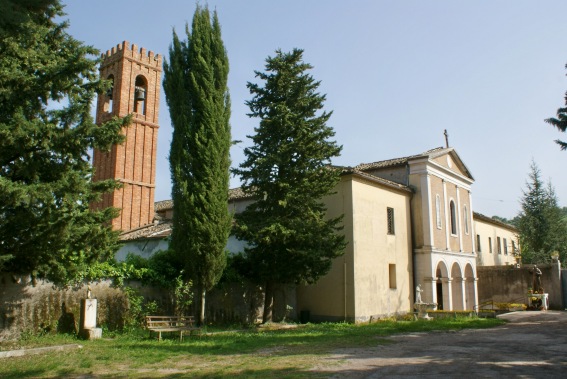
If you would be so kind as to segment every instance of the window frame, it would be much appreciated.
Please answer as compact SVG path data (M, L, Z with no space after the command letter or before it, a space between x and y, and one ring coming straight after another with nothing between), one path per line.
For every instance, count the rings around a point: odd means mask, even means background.
M395 235L395 219L394 208L391 207L387 207L387 234L390 235Z
M389 288L392 289L397 289L396 267L396 264L390 264L388 265L389 271Z
M451 199L449 204L450 216L450 231L452 236L457 236L458 229L457 224L457 217L456 206L454 200Z

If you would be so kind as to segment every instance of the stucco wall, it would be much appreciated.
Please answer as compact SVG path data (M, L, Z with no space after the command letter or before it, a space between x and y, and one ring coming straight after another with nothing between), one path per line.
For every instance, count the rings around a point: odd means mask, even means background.
M333 321L354 320L354 289L353 250L355 246L352 236L352 213L352 181L348 178L343 176L336 188L336 193L326 198L324 202L327 207L329 217L336 217L344 213L343 224L343 232L348 242L344 255L335 259L329 272L316 283L308 286L298 286L297 293L298 312L305 311L310 312L311 321Z
M352 176L343 176L336 194L325 199L330 217L344 213L344 232L348 242L344 257L336 258L330 272L313 285L298 287L298 302L300 310L309 310L313 321L329 320L367 321L371 318L409 312L412 292L411 239L410 212L409 203L411 194L397 192L382 187L378 184ZM387 227L387 207L394 208L395 235L389 235ZM396 287L390 289L390 265L395 265Z
M128 254L138 255L146 259L150 258L151 256L159 251L168 249L168 243L167 239L159 239L155 238L153 239L149 239L133 241L128 241L124 243L114 256L117 261L124 261Z
M479 297L479 301L481 305L490 301L499 302L520 303L527 304L527 289L533 286L533 265L525 265L520 268L510 265L507 266L477 267ZM545 265L538 265L542 273L541 279L544 290L549 294L550 308L560 310L564 309L562 294L561 279L561 268L559 262Z
M512 241L514 241L515 247L519 246L516 233L506 228L500 227L494 224L475 219L474 223L475 233L479 236L480 246L476 246L477 256L477 264L480 266L489 266L510 265L516 263L516 259L513 253ZM500 238L501 253L498 252L498 238ZM489 238L492 245L492 252L490 251ZM507 249L504 248L504 240L506 240Z
M354 250L355 295L355 321L366 321L373 316L383 316L410 311L412 281L410 203L410 193L404 194L384 189L371 183L354 180L353 185L353 236L356 243ZM387 208L394 208L395 234L388 234L387 219ZM395 283L391 289L390 276L390 265L395 265Z

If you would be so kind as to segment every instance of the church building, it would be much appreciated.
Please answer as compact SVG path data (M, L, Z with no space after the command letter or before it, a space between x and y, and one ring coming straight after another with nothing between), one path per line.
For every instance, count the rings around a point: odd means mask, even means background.
M474 178L453 147L434 148L416 155L344 167L334 194L324 199L330 218L343 214L344 233L348 243L343 256L335 259L330 272L315 284L295 287L295 307L297 311L308 310L312 321L366 321L372 318L411 312L415 298L415 286L420 285L422 300L445 310L478 310L477 266L516 264L519 248L516 228L474 212L472 190ZM113 223L114 229L122 231L121 238L124 244L117 254L117 259L124 259L128 252L147 257L166 248L171 229L173 206L171 201L154 202L156 152L161 65L161 57L124 42L102 56L101 76L113 80L114 86L109 93L98 96L97 121L102 122L109 117L133 114L133 123L125 130L126 142L107 153L95 152L93 163L96 170L95 180L113 178L121 182L124 187L106 196L98 206L121 208L121 214ZM238 189L229 192L229 209L239 213L254 200ZM246 244L231 237L226 248L233 253L241 252Z

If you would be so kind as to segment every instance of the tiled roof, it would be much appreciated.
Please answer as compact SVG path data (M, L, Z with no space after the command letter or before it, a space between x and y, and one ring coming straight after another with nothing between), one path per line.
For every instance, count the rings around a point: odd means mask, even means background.
M171 200L161 200L163 201L159 201L155 202L154 206L154 210L157 212L172 209L173 207L173 201Z
M447 149L442 147L437 148L433 149L417 155L391 159L369 163L363 163L356 166L354 168L363 171L371 170L377 168L383 168L395 166L402 165L406 164L409 160L428 157L433 157L434 155L438 155L445 150L452 150L452 148Z
M253 195L245 193L242 189L242 188L238 187L240 188L234 188L229 190L229 200L237 200L242 199L251 198L254 196Z
M398 183L373 175L367 173L358 169L349 167L344 167L342 174L352 174L366 179L374 182L379 183L388 187L400 190L411 193L414 193L408 186Z
M473 212L473 219L482 221L490 223L510 230L517 232L517 228L513 225L502 222L492 218L484 215L477 212Z
M229 201L232 200L237 200L241 199L252 198L253 196L244 192L241 188L235 188L229 189L228 196ZM155 202L154 206L155 212L161 212L173 209L173 200L163 200L161 201Z
M131 230L124 232L120 235L120 241L127 241L139 239L162 238L169 236L171 233L172 222L169 220L154 224L150 224Z

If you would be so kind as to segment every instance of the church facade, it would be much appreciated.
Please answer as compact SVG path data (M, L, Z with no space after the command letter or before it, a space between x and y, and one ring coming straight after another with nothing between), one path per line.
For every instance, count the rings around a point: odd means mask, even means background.
M330 272L313 285L296 287L295 311L309 311L312 321L327 320L366 321L372 318L411 312L415 298L415 286L421 285L423 302L435 303L443 310L473 310L478 308L477 266L516 264L516 254L519 248L515 228L474 212L472 190L474 178L453 147L433 149L417 155L345 167L335 193L324 199L330 218L344 214L344 233L348 243L344 255L335 260ZM173 209L172 201L153 202L155 183L155 154L161 61L159 56L124 42L103 56L101 74L115 83L112 91L99 97L98 113L102 122L106 116L134 114L134 123L125 130L126 142L107 153L95 152L94 163L98 179L114 178L123 183L123 188L103 199L103 206L115 206L122 209L120 217L113 224L114 229L122 230L121 238L124 243L116 257L121 260L129 253L148 256L167 247ZM229 192L229 209L239 213L254 200L238 189ZM235 254L242 251L246 244L231 237L226 248Z

